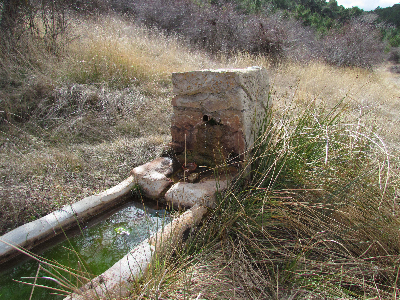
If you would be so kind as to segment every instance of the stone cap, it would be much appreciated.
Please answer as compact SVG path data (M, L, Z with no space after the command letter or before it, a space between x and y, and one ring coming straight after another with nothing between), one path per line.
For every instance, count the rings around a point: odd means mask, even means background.
M228 69L206 70L201 70L197 71L172 73L173 93L176 95L191 95L199 93L219 93L222 91L228 91L236 88L239 86L246 90L251 90L255 87L259 88L263 83L267 82L267 73L266 69L256 66L255 66L244 69ZM260 84L255 85L255 81Z

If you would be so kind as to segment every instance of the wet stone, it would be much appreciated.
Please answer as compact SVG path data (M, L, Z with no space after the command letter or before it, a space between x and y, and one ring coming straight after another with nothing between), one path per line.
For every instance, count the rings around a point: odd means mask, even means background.
M168 187L170 187L173 183L173 181L167 177L173 173L173 162L171 158L165 157L161 157L152 161L140 166L135 168L131 171L131 175L133 175L137 184L138 184L146 197L156 199L162 197Z
M203 182L199 183L179 182L175 184L169 189L165 195L165 202L172 204L173 207L191 207L196 204L212 208L215 207L216 195L217 192L222 192L227 188L228 184L228 180L210 180Z

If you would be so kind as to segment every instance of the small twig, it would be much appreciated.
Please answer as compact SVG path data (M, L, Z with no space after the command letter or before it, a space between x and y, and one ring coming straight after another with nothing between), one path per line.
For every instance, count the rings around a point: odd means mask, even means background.
M187 150L186 146L187 148L186 140L186 133L185 135L185 161L184 166L186 169L187 162L186 158L187 152L186 148Z
M325 153L326 151L325 156L325 165L327 165L328 161L328 156L329 142L328 127L327 125L326 127L326 140Z
M36 284L38 276L41 266L41 265L39 262L38 268L36 273L34 282L32 288L31 293L29 299L30 300L32 299L33 294Z
M186 167L187 163L186 156L187 155L186 152L187 154L186 149L186 133L185 135L185 152L184 150L185 154L184 169L183 178L184 176L184 183L186 179Z

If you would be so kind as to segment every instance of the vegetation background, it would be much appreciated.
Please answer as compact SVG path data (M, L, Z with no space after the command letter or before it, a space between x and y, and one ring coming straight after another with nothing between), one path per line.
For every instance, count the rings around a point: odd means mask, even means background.
M211 211L198 232L152 268L148 278L132 286L133 299L229 299L398 299L399 252L398 159L399 138L400 62L399 5L369 12L357 8L345 9L334 1L311 0L287 1L246 0L240 1L151 0L147 1L101 0L94 1L1 0L0 44L0 233L4 234L22 224L40 217L66 204L109 188L124 179L132 168L160 155L170 138L171 96L171 72L208 68L237 68L259 65L269 69L271 86L270 93L274 107L271 120L260 134L252 163L254 172L251 182L238 181L220 198L217 210Z

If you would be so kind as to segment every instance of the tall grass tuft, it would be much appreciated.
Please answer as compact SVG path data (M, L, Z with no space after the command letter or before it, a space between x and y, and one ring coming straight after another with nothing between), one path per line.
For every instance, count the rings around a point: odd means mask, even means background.
M288 111L277 118L268 116L255 144L253 159L247 163L252 165L251 178L239 178L225 194L221 196L217 207L204 222L195 235L190 236L184 245L169 258L163 275L157 285L158 298L194 299L200 295L200 299L354 299L379 297L387 299L397 297L399 249L399 210L396 193L398 181L391 167L392 163L384 144L371 128L364 126L359 122L349 123L346 115L350 104L343 99L334 108L324 109L311 102L302 113L294 115ZM170 274L168 270L181 270Z
M44 288L56 295L67 296L71 293L76 293L80 292L79 288L95 276L89 272L86 267L86 263L82 259L79 253L74 250L71 244L72 249L67 249L71 251L71 257L75 257L77 264L76 268L58 263L57 261L46 259L30 251L8 243L7 241L2 240L0 241L14 248L31 259L35 260L38 264L38 268L34 277L22 277L21 280L12 279L19 283L27 285L32 287L29 299L31 299L36 288Z

